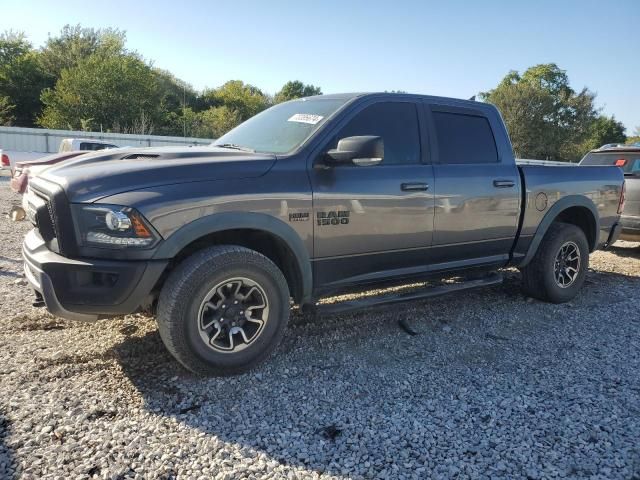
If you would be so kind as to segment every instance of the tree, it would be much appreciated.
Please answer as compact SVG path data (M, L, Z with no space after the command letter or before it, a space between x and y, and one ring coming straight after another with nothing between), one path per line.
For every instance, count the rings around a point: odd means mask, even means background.
M6 32L0 35L0 97L4 97L7 105L12 105L12 118L18 126L33 126L37 115L41 112L40 92L50 84L40 65L38 52L33 50L31 45L22 33Z
M161 98L161 103L160 108L162 112L162 118L156 127L156 134L162 135L187 136L193 136L196 129L197 120L194 124L195 113L192 109L198 107L200 102L196 91L187 83L177 78L168 71L155 68L153 70L157 80ZM188 108L190 112L186 112Z
M500 86L491 92L487 99L500 109L510 136L515 154L520 158L545 158L547 151L545 144L540 141L547 133L548 127L546 119L550 116L553 110L553 98L549 92L530 84L524 83L509 83Z
M47 128L60 128L79 129L89 121L92 128L116 131L130 131L142 125L147 132L155 122L161 119L161 96L156 76L150 67L136 57L128 55L110 56L95 54L83 60L74 68L62 70L60 79L56 83L55 88L45 90L41 96L45 107L44 111L38 123Z
M286 82L279 92L277 92L274 99L276 104L293 99L307 97L322 94L321 88L310 84L306 85L299 80Z
M620 122L616 121L614 116L610 117L600 115L591 125L589 136L582 149L585 152L599 147L605 144L612 143L625 143L626 140L625 129L624 125Z
M66 24L57 37L49 37L41 53L41 63L44 71L55 81L60 77L63 70L76 67L80 62L97 53L106 56L122 55L128 53L125 49L126 34L120 30L108 28L104 29L83 28L79 25L71 26Z
M509 72L495 89L480 94L482 99L497 106L503 114L517 156L524 158L571 160L580 158L584 152L584 145L594 132L593 123L598 119L598 113L594 106L595 94L584 87L579 93L571 88L567 74L554 63L537 65L529 68L521 75L515 71Z
M3 95L0 99L0 126L10 126L13 122L15 118L12 113L14 109L14 107L10 102L9 98Z
M637 127L636 127L633 133L633 136L627 138L627 139L626 143L631 144L637 143L640 144L640 126L639 126Z
M240 124L242 120L240 113L228 106L224 105L219 107L213 107L203 112L202 113L202 125L199 132L199 136L207 138L219 138L233 128Z
M218 107L225 106L239 114L242 121L243 121L255 115L269 106L271 102L269 98L258 88L238 80L233 80L227 82L217 89L206 91L203 96L208 107Z

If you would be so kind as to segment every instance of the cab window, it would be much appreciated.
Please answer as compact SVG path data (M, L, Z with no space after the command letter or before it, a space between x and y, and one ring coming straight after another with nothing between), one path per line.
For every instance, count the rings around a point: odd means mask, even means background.
M338 141L343 138L354 136L364 136L368 135L379 136L384 140L384 158L381 165L400 164L420 164L420 140L416 106L412 103L402 102L380 102L366 107L361 111L342 128L335 139L334 144L331 148L336 148Z

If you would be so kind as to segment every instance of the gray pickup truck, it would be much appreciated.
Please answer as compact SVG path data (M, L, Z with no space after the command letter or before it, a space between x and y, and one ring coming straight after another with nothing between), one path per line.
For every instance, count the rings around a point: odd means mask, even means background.
M640 144L625 145L621 144L608 144L587 153L580 163L581 166L607 165L619 167L623 171L625 178L625 206L620 219L621 230L620 239L636 242L640 242Z
M160 334L169 351L189 370L207 374L228 374L244 371L266 358L282 338L292 305L308 310L333 312L438 295L501 282L500 268L512 266L521 269L525 294L554 303L573 299L584 282L590 252L613 243L618 236L624 178L620 168L600 167L517 165L501 115L491 104L427 96L379 93L317 96L279 104L246 121L209 147L124 149L93 154L52 167L30 183L25 204L34 229L24 239L25 274L36 293L36 305L46 306L53 314L70 319L90 320L148 309L156 314ZM318 302L323 297L372 286L397 284L427 278L429 287L336 304Z

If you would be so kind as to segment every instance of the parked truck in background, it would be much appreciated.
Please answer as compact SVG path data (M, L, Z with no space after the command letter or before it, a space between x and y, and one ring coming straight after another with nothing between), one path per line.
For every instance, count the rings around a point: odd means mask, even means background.
M576 296L586 277L590 252L613 243L618 236L624 178L620 168L561 166L517 165L504 123L495 107L483 103L428 96L380 93L317 96L279 104L242 123L210 147L125 149L104 152L104 161L84 163L80 158L49 168L30 183L25 204L34 229L26 236L23 247L25 273L40 303L57 316L86 321L146 309L156 313L160 334L169 351L188 369L209 375L242 372L265 359L283 337L291 305L332 312L437 295L500 282L502 268L512 266L521 269L525 294L545 301L565 302ZM459 281L342 304L318 305L321 298L349 290L456 276Z
M34 166L39 165L39 161L46 157L50 159L44 162L50 164L52 156L42 152L30 151L4 150L0 149L0 157L2 170L8 172L13 175L17 166L22 166L23 168L28 164ZM118 148L118 146L98 139L86 138L66 138L61 140L58 153L83 152L101 150L111 148Z
M44 156L40 158L16 162L13 165L12 176L10 185L12 190L17 193L23 194L26 190L28 182L30 178L38 175L51 166L64 161L86 154L88 159L90 152L112 149L119 149L117 145L96 139L80 138L66 138L61 141L58 153Z
M621 216L620 223L622 228L620 239L636 242L640 242L640 144L625 145L621 144L610 144L589 152L580 162L581 166L605 165L618 167L623 171L625 179L625 208Z

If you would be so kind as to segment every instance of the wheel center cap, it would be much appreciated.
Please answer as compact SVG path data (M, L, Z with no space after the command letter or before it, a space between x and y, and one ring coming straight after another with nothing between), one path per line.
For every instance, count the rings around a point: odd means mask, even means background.
M231 306L226 309L225 314L226 316L231 318L236 317L238 316L241 309L239 306Z

